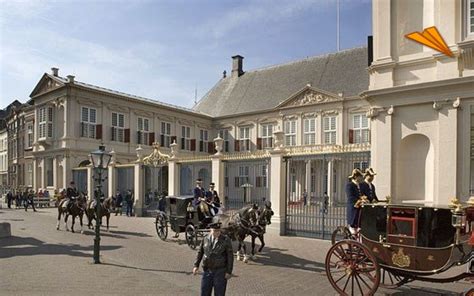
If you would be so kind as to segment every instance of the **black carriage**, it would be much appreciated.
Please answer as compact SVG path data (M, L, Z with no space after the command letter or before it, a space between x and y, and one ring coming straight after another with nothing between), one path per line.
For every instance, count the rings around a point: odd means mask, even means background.
M400 204L378 203L362 205L360 222L361 228L359 233L354 235L350 233L348 228L341 226L333 233L332 240L333 244L326 256L326 271L329 281L336 291L342 295L373 295L380 286L387 288L395 288L412 281L416 280L443 283L456 281L469 277L474 277L474 245L474 205L455 203L449 206L442 206L426 204ZM440 277L440 274L455 266L464 264L468 267L466 271L451 277Z
M187 196L170 196L160 199L159 204L159 210L155 221L157 234L163 240L167 239L169 227L175 234L176 239L180 233L185 233L186 242L191 249L195 249L198 245L199 239L203 237L209 230L208 225L210 221L206 218L201 217L193 203L194 197L189 195Z

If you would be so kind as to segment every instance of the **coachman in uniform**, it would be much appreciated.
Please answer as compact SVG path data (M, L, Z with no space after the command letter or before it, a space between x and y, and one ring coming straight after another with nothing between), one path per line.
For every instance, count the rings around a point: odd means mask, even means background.
M363 202L368 198L361 193L360 185L363 181L363 177L362 172L358 169L354 169L349 177L349 181L346 186L347 204L347 222L349 226L351 233L356 233L359 226L360 207Z
M376 174L373 170L372 168L367 168L364 175L365 180L360 184L360 190L362 194L362 195L367 196L368 200L371 202L378 202L378 199L376 194L375 187L372 183Z

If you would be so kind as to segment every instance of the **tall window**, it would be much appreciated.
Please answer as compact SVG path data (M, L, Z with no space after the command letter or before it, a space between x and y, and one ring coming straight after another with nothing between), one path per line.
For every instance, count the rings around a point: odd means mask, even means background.
M181 149L184 150L191 150L191 138L190 133L191 135L190 128L191 127L183 126L182 125L181 134L182 138L181 139Z
M54 186L53 179L53 166L54 168L53 158L47 158L46 160L45 158L46 172L46 186L50 187L53 186Z
M125 123L124 125L125 119L124 114L112 112L112 141L125 142Z
M467 19L466 17L467 23L467 33L470 34L474 34L474 0L467 0Z
M139 144L149 145L151 144L149 140L149 119L147 118L138 117L137 122L137 138Z
M208 143L208 131L206 130L202 130L201 128L200 132L200 136L199 149L200 152L208 152L209 149L207 148L209 147Z
M221 129L223 130L219 130L218 135L218 136L224 140L223 145L223 152L229 152L229 130L225 129Z
M304 145L314 145L316 136L315 133L315 122L316 122L315 118L307 118L303 120L304 128Z
M166 147L170 147L171 135L171 124L166 122L161 122L161 146Z
M368 119L365 115L361 114L357 114L353 115L353 137L354 143L365 143L369 142L369 132Z
M324 138L324 143L327 144L335 144L336 142L336 116L327 116L323 118Z
M258 187L268 187L268 183L267 172L268 174L267 167L268 169L267 165L258 165L257 168L256 179L255 186Z
M288 120L290 121L285 121L285 145L288 146L295 146L296 144L296 120Z
M53 134L53 108L51 107L43 107L39 109L39 138L52 138Z
M262 149L268 148L272 148L273 146L273 124L264 124L266 125L262 125L261 142L262 140L261 145Z
M30 163L29 162L26 166L26 178L25 182L27 186L31 187L33 184L33 165Z
M239 173L238 177L235 178L235 187L239 187L245 184L249 183L249 166L239 166Z
M32 123L28 123L27 127L26 142L25 148L31 148L33 145L34 136L33 131L33 125Z
M96 139L96 129L97 117L96 119L97 110L93 108L83 107L81 109L81 136L83 137L92 138Z
M239 130L239 147L240 151L250 151L250 127L240 127Z

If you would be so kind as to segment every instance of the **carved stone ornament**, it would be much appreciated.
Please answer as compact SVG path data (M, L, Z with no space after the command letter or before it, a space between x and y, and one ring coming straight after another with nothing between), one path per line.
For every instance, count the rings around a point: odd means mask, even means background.
M175 139L171 145L170 143L171 155L171 159L175 159L178 155L178 144L177 144Z
M379 113L379 110L376 108L372 107L367 111L366 116L371 119L377 117Z
M166 154L160 152L160 144L154 141L153 146L153 151L150 155L143 158L143 163L148 166L159 167L164 165L168 163L168 161L170 158L170 156Z
M275 131L273 132L273 136L275 140L275 145L274 150L282 150L283 148L284 141L283 140L284 136L284 132L282 130L280 126L277 126Z
M333 97L328 96L324 94L311 91L312 92L307 92L302 96L295 100L291 103L291 106L298 106L312 104L323 103L321 102L337 101L337 99Z
M388 108L387 113L389 115L393 115L394 113L394 106L392 105Z
M216 151L215 155L220 155L223 149L223 144L224 140L218 136L218 137L214 139L215 148L217 152Z

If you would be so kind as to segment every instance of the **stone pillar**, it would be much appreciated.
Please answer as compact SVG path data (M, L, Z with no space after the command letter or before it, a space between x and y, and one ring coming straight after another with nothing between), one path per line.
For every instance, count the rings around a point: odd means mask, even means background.
M91 200L95 198L94 193L94 184L95 186L94 177L94 168L91 166L93 165L88 165L87 168L87 192L89 200Z
M211 155L212 169L212 174L211 181L215 183L215 189L218 193L220 197L221 202L224 207L226 207L226 202L224 196L224 165L221 159L221 155L213 155L212 157Z
M40 171L41 173L40 178L39 185L41 189L45 188L45 183L46 185L45 178L46 178L45 173L45 160L43 157L40 161Z
M327 169L327 173L328 177L327 182L327 193L329 197L329 203L332 204L333 200L333 182L334 184L333 175L333 164L334 160L329 160L328 162Z
M276 232L283 236L285 229L286 201L285 196L285 181L286 164L283 160L283 153L280 149L276 149L270 152L271 156L271 160L270 165L271 169L270 180L271 189L270 187L270 200L272 204L272 208L274 212L274 216L272 218L272 224L268 226L268 231Z
M115 196L116 190L116 184L117 172L115 166L115 164L111 164L108 168L108 180L107 178L108 186L108 190L109 196Z
M378 198L384 200L386 196L391 196L397 198L396 196L392 196L392 194L394 183L392 186L392 166L394 166L396 160L392 154L392 143L393 139L392 128L392 116L381 114L377 117L373 117L371 124L372 127L371 132L371 165L377 174L374 182L377 190Z
M52 167L53 173L53 187L56 189L58 189L58 180L59 176L58 172L59 164L56 156L55 158L54 156L53 161L53 169Z
M38 185L37 177L38 163L36 158L34 158L33 161L33 174L32 179L33 177L32 184L33 188L32 189L36 191L38 189L37 185ZM8 175L7 173L7 177L8 179Z
M143 216L143 202L144 198L143 179L144 175L141 161L137 161L134 166L134 206L135 216Z
M306 169L305 176L305 180L306 178L305 184L305 188L304 188L306 191L309 199L311 195L311 160L307 160L306 162L306 166L305 171Z
M176 196L180 194L179 190L180 188L180 166L177 162L176 160L169 160L168 165L168 191L169 196Z

